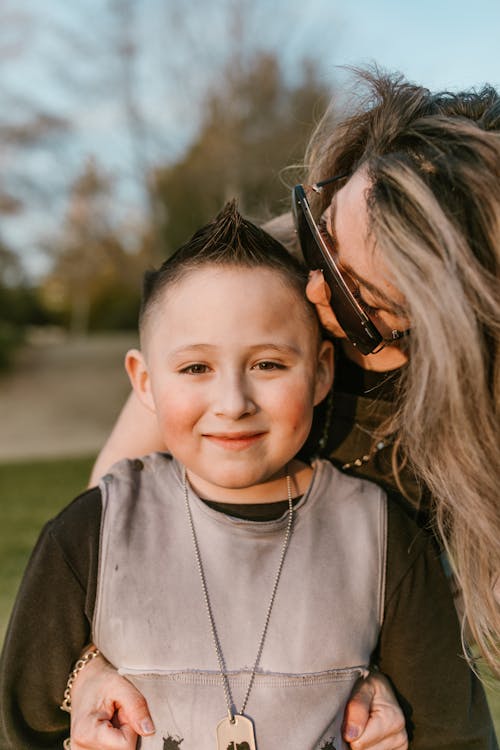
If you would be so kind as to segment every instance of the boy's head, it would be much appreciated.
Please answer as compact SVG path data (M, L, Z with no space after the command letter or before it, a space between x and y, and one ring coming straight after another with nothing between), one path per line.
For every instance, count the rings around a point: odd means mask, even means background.
M240 216L234 203L229 203L215 219L200 230L155 272L146 274L140 319L141 351L128 352L126 366L133 386L141 401L157 415L160 431L169 450L186 466L190 480L197 490L214 499L247 495L265 499L265 486L276 478L304 443L310 429L314 405L324 398L332 382L332 344L322 341L316 313L304 295L308 272L271 236Z
M305 295L305 289L308 279L308 272L304 265L286 251L282 244L261 228L241 216L234 201L230 201L218 215L209 223L201 228L165 262L159 269L145 272L139 322L142 348L144 346L149 319L157 303L162 297L167 288L197 269L211 265L216 267L227 266L245 269L256 268L260 269L267 268L278 273L290 288L297 291L304 313L316 330L316 335L319 341L321 337L318 319L313 305L308 302Z

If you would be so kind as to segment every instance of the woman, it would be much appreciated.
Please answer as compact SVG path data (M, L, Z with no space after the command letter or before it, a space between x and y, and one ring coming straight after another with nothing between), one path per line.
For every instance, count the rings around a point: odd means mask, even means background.
M500 321L499 269L500 265L500 97L489 87L479 94L429 96L428 92L393 79L365 75L373 101L334 128L325 121L312 142L309 153L311 184L342 174L349 176L312 194L313 211L317 218L323 216L340 266L352 284L357 300L383 335L412 328L410 334L377 354L363 356L347 342L346 355L367 369L387 370L400 366L395 407L376 435L394 441L393 457L402 457L431 494L435 521L461 587L467 620L477 643L493 669L500 670L500 609L494 593L500 571L500 516L498 509L500 478L499 416L500 375L499 337ZM336 335L342 334L328 303L324 285L316 277L309 290L326 326Z
M500 99L494 90L458 95L436 95L396 78L364 73L359 76L367 84L368 94L348 118L335 124L327 115L308 148L309 184L329 181L321 190L305 190L315 221L324 220L333 253L356 299L383 338L411 331L376 353L363 354L343 337L333 398L317 434L322 452L349 471L401 488L408 499L421 504L431 495L433 516L461 586L467 620L476 641L494 669L499 670L499 611L494 592L500 565L500 520L497 508L500 467L498 424L500 303L498 289L500 241ZM94 469L94 480L116 459L162 448L151 419L132 398L125 408ZM314 272L308 292L326 326L337 338L345 336L330 306L329 293L320 274ZM97 659L91 679L99 679L107 696L116 677L97 676ZM82 679L74 697L90 704L90 691Z

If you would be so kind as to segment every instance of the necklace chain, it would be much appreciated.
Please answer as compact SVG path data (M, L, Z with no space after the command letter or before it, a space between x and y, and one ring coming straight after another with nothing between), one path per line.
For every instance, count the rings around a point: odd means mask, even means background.
M202 585L205 603L222 680L228 713L230 721L234 722L234 704L221 645L215 622L197 537L189 501L188 485L185 468L183 474L183 483L185 503L194 547L196 561ZM242 715L244 714L261 657L282 570L292 531L293 521L293 509L291 479L289 474L286 474L288 507L288 520L285 535L282 546L277 572L275 578L263 628L249 682L241 709L238 713Z
M341 468L344 470L360 467L372 460L378 452L394 443L394 434L383 439L381 438L377 439L365 453L344 463ZM319 438L317 446L319 455L324 455L327 448L333 414L334 398L334 392L332 387L326 402L326 409L321 437ZM369 430L356 423L356 427L373 438Z
M376 444L372 446L369 452L350 461L343 464L342 469L346 470L355 467L359 467L368 462L380 451L391 443L389 441L379 440Z

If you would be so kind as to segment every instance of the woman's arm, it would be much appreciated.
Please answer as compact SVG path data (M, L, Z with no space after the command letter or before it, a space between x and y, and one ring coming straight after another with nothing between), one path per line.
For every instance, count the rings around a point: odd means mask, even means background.
M160 436L155 415L144 407L133 391L128 398L117 420L109 437L100 452L92 469L89 486L95 485L114 463L124 458L132 458L147 454L151 452L166 449Z
M22 748L54 750L61 748L63 739L69 734L69 717L60 708L68 675L91 636L91 621L96 579L100 508L100 496L95 491L86 493L74 502L44 528L32 553L17 596L6 635L0 663L0 748Z
M394 501L389 503L388 527L386 605L378 652L378 666L389 678L406 715L412 750L485 750L497 749L493 726L483 688L478 678L470 669L462 649L461 634L453 599L440 559L440 554L435 540L430 534L416 526Z

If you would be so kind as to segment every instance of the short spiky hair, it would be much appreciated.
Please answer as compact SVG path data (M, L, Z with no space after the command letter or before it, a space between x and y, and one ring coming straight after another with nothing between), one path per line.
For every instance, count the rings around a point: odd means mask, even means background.
M308 272L305 266L289 254L281 244L265 231L242 217L237 208L235 200L227 203L218 215L210 222L201 228L165 262L159 269L145 272L142 299L139 321L141 332L151 312L167 287L177 282L188 273L206 265L220 265L245 268L265 268L273 270L280 274L289 287L297 292L298 297L303 300L305 313L319 331L319 323L313 306L307 301L305 293L308 277Z

